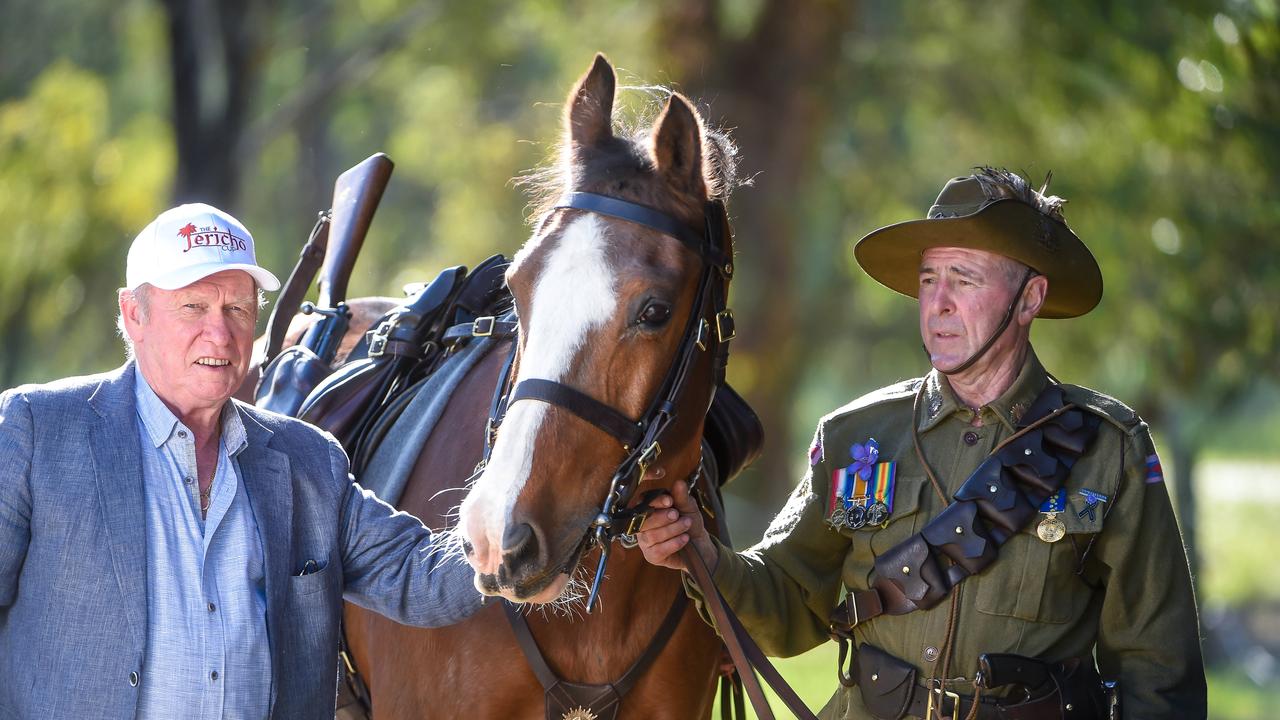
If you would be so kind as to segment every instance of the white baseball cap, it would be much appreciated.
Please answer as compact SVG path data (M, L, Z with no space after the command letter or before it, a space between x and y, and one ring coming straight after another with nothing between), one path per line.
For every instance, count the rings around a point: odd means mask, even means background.
M250 274L261 289L268 291L279 290L280 282L272 273L257 265L252 236L240 222L230 215L207 204L193 202L164 211L137 235L128 251L126 277L127 289L132 291L145 282L167 291L181 288L215 273L227 270L242 270Z

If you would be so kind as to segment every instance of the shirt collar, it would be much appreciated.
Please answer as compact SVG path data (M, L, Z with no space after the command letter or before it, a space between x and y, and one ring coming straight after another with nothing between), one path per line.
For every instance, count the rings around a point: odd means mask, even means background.
M1000 396L986 406L1009 431L1015 430L1018 422L1049 381L1046 372L1032 348L1029 347L1022 368L1012 385ZM952 414L964 413L966 421L972 419L972 411L959 402L944 375L934 368L925 379L918 426L920 432L928 431Z
M135 394L138 412L148 436L154 447L158 448L165 444L181 423L177 418L152 389L139 368L135 365ZM231 401L227 401L221 412L222 441L230 456L234 457L247 446L247 435L240 415Z

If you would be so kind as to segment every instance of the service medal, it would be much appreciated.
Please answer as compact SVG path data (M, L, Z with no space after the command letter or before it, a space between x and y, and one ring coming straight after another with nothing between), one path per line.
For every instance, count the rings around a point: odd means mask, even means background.
M854 505L847 509L846 521L845 526L856 531L867 524L867 517L866 508L861 505Z
M834 529L839 529L845 526L847 521L847 514L846 510L842 505L834 509L830 514L827 521Z
M1058 541L1065 537L1066 531L1066 525L1057 517L1057 513L1047 513L1038 525L1036 529L1037 536L1043 541L1049 543L1053 543Z
M1036 528L1037 535L1043 542L1054 543L1066 536L1066 525L1058 518L1058 514L1065 510L1066 498L1066 488L1061 488L1058 492L1048 497L1038 509L1044 516Z
M874 526L879 526L886 523L890 515L890 511L887 505L883 502L878 501L871 504L866 510L865 516L866 524Z

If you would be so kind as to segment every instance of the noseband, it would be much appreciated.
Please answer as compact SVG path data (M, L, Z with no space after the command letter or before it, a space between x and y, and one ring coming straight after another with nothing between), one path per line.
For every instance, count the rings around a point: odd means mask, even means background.
M576 192L565 195L539 224L539 233L550 214L561 209L575 209L616 218L658 231L677 240L698 255L702 265L697 292L678 350L660 388L639 420L568 385L553 380L534 378L522 380L506 394L516 342L506 366L491 408L483 462L487 463L497 430L510 404L522 400L536 400L564 409L610 435L620 443L626 455L614 473L608 494L578 549L582 551L593 542L601 547L601 557L587 603L588 613L594 606L614 538L625 542L634 535L647 512L646 502L630 509L628 505L645 473L662 452L661 441L676 418L678 405L690 378L690 372L701 352L712 352L714 383L707 397L708 407L717 386L723 382L730 340L735 336L734 318L727 306L727 287L733 273L732 256L725 250L727 219L722 201L710 200L704 204L703 227L699 232L678 219L647 206L599 194Z

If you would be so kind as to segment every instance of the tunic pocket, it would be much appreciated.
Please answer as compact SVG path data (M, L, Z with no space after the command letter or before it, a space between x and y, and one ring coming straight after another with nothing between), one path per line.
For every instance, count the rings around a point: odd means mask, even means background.
M1000 555L987 572L968 581L979 583L974 600L978 611L986 614L1012 617L1029 621L1054 624L1067 623L1077 618L1087 605L1092 591L1077 574L1081 555L1102 528L1102 512L1096 512L1094 517L1079 517L1076 513L1084 507L1068 503L1066 510L1059 516L1066 528L1066 535L1055 543L1046 542L1037 536L1036 528L1042 516L1033 519L1027 527L1008 540L1000 549Z

